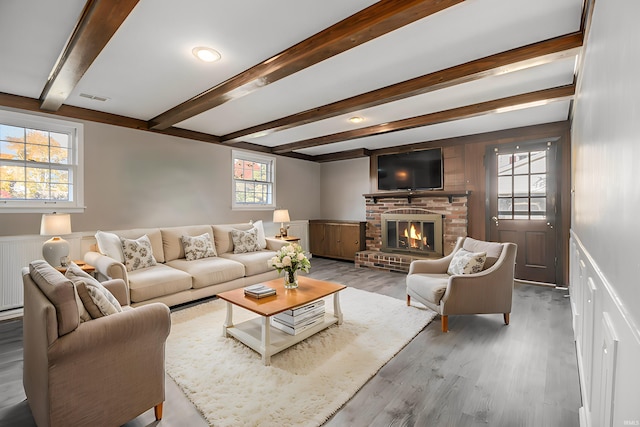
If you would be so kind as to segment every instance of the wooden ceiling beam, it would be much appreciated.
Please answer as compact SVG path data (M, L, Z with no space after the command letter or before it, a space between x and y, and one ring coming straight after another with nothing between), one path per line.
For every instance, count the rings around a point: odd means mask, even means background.
M214 87L149 120L149 127L161 130L234 99L244 96L260 88L378 37L464 1L464 0L382 0L291 47Z
M395 121L318 137L273 147L272 152L276 154L280 154L301 149L341 142L366 137L378 135L457 120L466 119L503 111L513 110L526 107L532 104L540 104L572 99L575 93L575 84L567 85L503 98L437 112Z
M496 75L508 73L544 64L577 55L583 43L583 36L581 32L576 32L496 54L445 69L339 101L235 132L221 137L222 142L234 143L244 138L250 138L258 134L268 134L321 120L407 98Z
M137 4L139 0L88 0L66 45L55 64L40 96L40 109L48 111L57 111L64 103L93 62Z

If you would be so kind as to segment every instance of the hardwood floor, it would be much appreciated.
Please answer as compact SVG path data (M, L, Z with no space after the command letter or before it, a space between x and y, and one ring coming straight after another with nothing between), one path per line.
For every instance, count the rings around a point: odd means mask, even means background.
M525 284L516 284L510 326L504 326L502 315L449 316L449 333L441 334L439 316L388 363L342 408L324 425L329 427L358 426L473 426L477 425L502 426L579 426L578 410L581 405L575 349L572 332L569 302L565 291ZM0 425L10 427L35 426L22 389L22 322L14 319L0 324ZM351 286L405 300L405 274L357 268L352 263L313 258L311 277L339 282ZM163 420L158 424L164 426L207 426L205 422L174 382L167 377ZM156 426L151 409L125 425L130 426Z

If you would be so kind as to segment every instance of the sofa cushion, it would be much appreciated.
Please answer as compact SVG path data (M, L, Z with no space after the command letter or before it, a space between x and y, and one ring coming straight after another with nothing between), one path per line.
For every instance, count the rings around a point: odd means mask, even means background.
M421 298L431 302L438 306L446 290L450 276L446 274L409 274L406 280L407 287Z
M472 274L481 272L485 263L487 254L484 252L470 252L462 248L461 247L454 255L448 267L447 273L451 275Z
M173 268L163 264L157 264L154 266L133 271L128 274L131 301L135 303L175 293L192 288L192 280L191 276L183 271Z
M129 239L137 239L143 235L147 235L151 243L152 250L154 257L159 264L165 262L165 258L163 248L163 244L161 232L159 228L139 228L141 229L117 230L111 232L121 237Z
M82 302L92 318L100 317L117 313L122 312L122 308L115 296L98 281L75 264L71 263L67 269L65 276L75 284ZM95 317L93 307L97 307L101 314ZM87 294L91 301L86 300Z
M100 253L116 260L119 262L124 263L124 260L122 248L122 244L118 235L114 233L107 232L101 231L97 231L95 235L96 240L98 249Z
M186 260L191 261L203 258L214 257L216 255L212 240L208 232L196 237L184 235L181 238Z
M209 234L213 243L214 241L213 229L208 225L196 225L194 226L170 227L161 229L162 240L165 262L171 261L176 259L185 258L185 254L183 245L181 239L182 236L199 236L205 233Z
M58 335L62 336L76 329L80 323L78 307L76 301L74 284L62 274L51 266L45 260L37 260L30 263L29 268L30 275L32 279L43 293L55 307L58 327Z
M134 240L121 237L124 260L128 272L153 266L156 265L156 260L153 255L151 243L147 235L143 235L142 237Z
M266 236L264 230L263 222L262 220L258 220L253 223L253 226L257 229L258 235L258 245L259 243L261 249L265 249L267 246Z
M244 277L245 273L245 268L243 264L227 259L216 257L210 257L192 261L188 261L184 259L176 259L167 263L168 266L189 274L192 278L192 288L201 288L233 280Z
M254 227L252 223L241 223L240 224L220 225L213 225L212 227L214 235L214 242L217 254L219 256L224 253L231 253L234 249L233 242L231 236L231 232L233 229L246 231Z
M262 249L261 248L258 242L258 233L257 228L253 227L246 231L233 229L231 232L231 234L234 247L233 253L235 254L245 253L259 251Z
M269 260L276 255L275 251L262 250L260 251L238 254L227 253L219 256L244 264L245 276L251 276L267 272L274 269L267 264Z
M486 260L482 270L485 270L491 267L496 263L502 252L503 246L501 243L493 242L489 242L476 240L468 237L464 240L462 248L470 252L486 252Z

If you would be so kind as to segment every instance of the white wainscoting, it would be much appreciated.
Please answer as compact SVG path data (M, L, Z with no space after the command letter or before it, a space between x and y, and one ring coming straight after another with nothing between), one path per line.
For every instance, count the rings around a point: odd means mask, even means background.
M572 230L570 245L570 292L583 406L580 411L580 419L582 427L601 427L635 425L640 425L640 329L616 294L615 289L606 279L576 234Z

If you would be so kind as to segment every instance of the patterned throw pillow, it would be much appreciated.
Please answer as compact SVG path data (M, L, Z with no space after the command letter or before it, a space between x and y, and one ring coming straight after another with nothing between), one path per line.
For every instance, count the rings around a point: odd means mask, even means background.
M120 304L113 294L98 281L80 268L75 263L71 263L67 269L65 276L74 283L78 295L91 318L96 318L124 311Z
M245 231L234 229L231 232L232 239L234 246L234 254L253 252L261 250L258 240L258 230L254 227L249 230Z
M156 265L156 260L153 255L151 243L149 238L146 234L135 240L123 238L120 238L122 245L124 259L127 271L131 271Z
M185 254L185 258L190 261L204 258L217 256L210 236L207 232L203 234L195 237L186 235L181 236L181 240Z
M449 275L470 274L481 272L486 260L486 252L474 253L461 248L454 256L450 264L447 272Z

